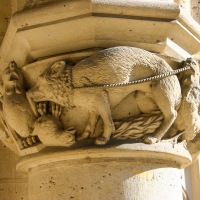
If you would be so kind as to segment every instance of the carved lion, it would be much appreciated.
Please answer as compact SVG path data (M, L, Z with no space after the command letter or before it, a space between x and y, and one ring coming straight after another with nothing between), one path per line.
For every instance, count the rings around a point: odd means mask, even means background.
M67 66L65 62L63 61L56 62L39 76L36 86L28 91L27 96L33 106L33 102L48 101L52 101L65 107L75 106L85 108L89 113L89 118L83 133L78 139L86 138L94 131L97 120L99 116L103 119L104 129L102 135L96 139L96 144L105 144L109 140L111 135L114 131L113 121L111 115L111 109L118 105L127 95L136 91L140 91L144 93L149 93L155 103L164 115L164 120L154 135L145 137L145 141L148 143L153 143L160 140L168 130L173 123L177 116L176 106L180 103L181 97L181 89L180 84L176 75L174 75L160 79L143 83L125 86L113 87L105 87L101 85L108 84L126 83L128 82L154 76L172 71L172 68L162 59L154 54L141 49L130 47L116 47L112 48L106 49L92 55L92 56L81 61L72 67ZM87 86L95 86L93 88ZM102 87L95 87L96 86L102 86Z

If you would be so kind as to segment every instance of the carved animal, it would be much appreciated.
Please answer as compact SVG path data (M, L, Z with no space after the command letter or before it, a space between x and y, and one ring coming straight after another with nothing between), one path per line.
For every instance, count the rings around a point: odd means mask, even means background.
M52 115L48 115L43 115L40 117L38 119L35 124L33 135L37 135L42 143L47 146L63 146L67 147L70 146L75 143L75 130L64 130L62 126L62 124L59 119Z
M199 114L200 98L200 86L199 81L200 83L199 72L199 66L197 62L193 59L188 59L185 63L189 62L191 68L183 73L183 76L181 81L182 97L183 95L179 110L178 111L178 115L172 127L169 131L169 136L173 136L177 134L182 133L181 138L181 140L191 141L199 132L200 134L200 118Z
M30 136L34 126L34 122L36 118L31 108L27 99L26 94L24 87L24 82L23 75L20 69L19 69L14 61L12 61L9 65L4 71L2 76L3 84L3 114L7 123L8 123L11 128L23 138ZM29 141L29 143L35 142L33 141Z
M75 106L85 108L89 113L89 118L84 131L79 137L78 139L88 138L89 134L94 132L97 119L99 116L103 119L104 129L102 135L97 138L95 142L100 145L104 144L109 140L111 135L114 131L113 121L111 115L111 108L113 108L117 105L130 93L137 91L149 94L158 107L162 112L164 116L163 122L154 135L145 137L145 142L150 143L155 143L161 139L173 123L177 116L176 106L180 103L181 97L181 88L177 76L174 75L161 79L133 85L114 87L87 88L87 86L95 86L107 84L126 83L130 81L146 78L172 71L172 68L162 59L154 54L141 49L130 47L116 47L112 48L106 49L92 55L92 56L81 61L71 68L66 65L64 61L60 61L55 63L40 75L37 82L37 86L29 90L26 94L34 108L34 102L47 101L52 101L65 107Z

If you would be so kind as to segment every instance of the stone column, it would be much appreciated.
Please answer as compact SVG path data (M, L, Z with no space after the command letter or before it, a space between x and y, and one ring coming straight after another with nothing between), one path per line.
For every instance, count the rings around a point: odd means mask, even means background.
M200 156L198 156L198 159L194 162L193 163L189 168L189 170L191 178L192 198L194 200L198 200L200 195L200 190L199 192L200 184Z
M191 0L191 14L194 19L199 23L200 23L200 1L198 0Z
M113 145L106 148L93 148L77 150L60 151L54 149L50 149L43 151L36 155L32 155L22 158L17 165L17 169L24 172L28 172L29 178L29 200L44 200L49 199L60 200L65 199L86 200L103 200L108 199L123 200L166 200L171 199L182 200L181 178L179 169L190 163L191 159L190 154L180 145L161 144L147 145L140 143L136 144L129 144Z

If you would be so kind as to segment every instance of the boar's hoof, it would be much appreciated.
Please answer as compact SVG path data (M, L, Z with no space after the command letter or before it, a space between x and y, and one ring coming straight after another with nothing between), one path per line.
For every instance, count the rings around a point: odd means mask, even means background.
M97 138L95 142L96 145L105 145L109 140L109 138L106 138L102 136L101 136Z
M87 139L89 136L89 132L87 132L82 134L81 134L76 137L77 140L79 141L85 139Z
M158 139L154 137L150 136L145 136L143 139L143 141L147 144L154 144L159 141L158 140Z
M77 142L78 141L85 139L83 135L81 134L82 135L78 135L76 138Z

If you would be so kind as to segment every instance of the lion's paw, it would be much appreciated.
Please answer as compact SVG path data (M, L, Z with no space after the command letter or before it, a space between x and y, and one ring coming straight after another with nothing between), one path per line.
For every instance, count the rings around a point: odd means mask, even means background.
M38 143L38 139L37 136L28 136L27 138L23 138L21 141L21 143L23 147L23 148L27 148L33 146Z

